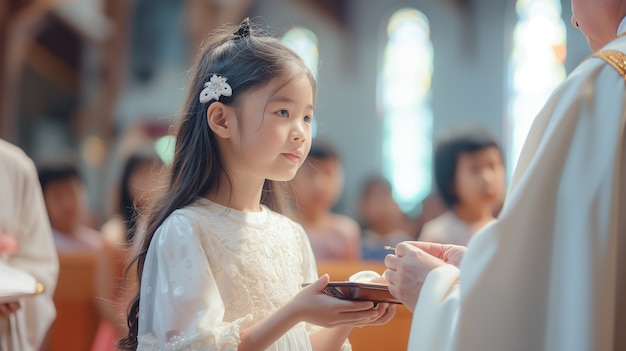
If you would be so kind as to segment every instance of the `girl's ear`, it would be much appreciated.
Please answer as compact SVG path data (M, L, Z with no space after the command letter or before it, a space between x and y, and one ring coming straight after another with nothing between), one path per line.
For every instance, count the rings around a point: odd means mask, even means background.
M227 106L222 103L218 102L214 102L207 108L207 121L210 128L217 136L225 139L230 138L233 130L234 114L231 107Z

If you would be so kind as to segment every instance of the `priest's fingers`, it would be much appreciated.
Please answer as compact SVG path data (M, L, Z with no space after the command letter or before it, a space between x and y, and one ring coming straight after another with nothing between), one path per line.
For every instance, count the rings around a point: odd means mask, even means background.
M389 291L396 299L400 300L409 311L413 312L415 308L419 295L421 288L421 284L409 284L403 283L398 285L394 284L389 284Z
M398 273L394 270L388 269L384 271L382 276L389 282L389 285L396 284L397 282Z
M413 241L404 243L411 245L420 249L426 252L431 255L440 259L447 263L454 265L458 267L460 264L467 248L463 246L458 245L440 244L436 243Z
M416 247L424 251L425 251L431 255L441 259L443 259L444 247L444 245L436 243L427 242L413 241L407 241L409 242L405 242L405 243Z
M407 242L402 242L396 246L395 252L398 257L403 257L412 252L414 252L419 250L421 250L413 245L412 245Z
M398 264L399 266L400 259L398 256L391 254L389 254L385 257L384 262L388 269L395 270L397 270Z

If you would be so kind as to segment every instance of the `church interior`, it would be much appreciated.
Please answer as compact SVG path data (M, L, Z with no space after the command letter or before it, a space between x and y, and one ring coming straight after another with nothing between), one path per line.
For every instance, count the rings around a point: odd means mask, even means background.
M115 213L115 194L124 161L134 150L150 146L166 166L172 159L174 142L171 133L183 106L189 82L189 67L207 34L227 23L237 24L247 17L300 55L318 81L312 139L332 146L340 165L340 188L331 211L353 219L363 229L363 194L365 182L376 177L387 180L394 203L410 223L405 228L409 238L417 238L424 223L444 211L442 204L429 205L435 190L433 155L438 140L454 129L479 126L492 134L500 147L507 183L513 172L521 147L535 115L555 88L591 53L583 35L571 23L570 1L562 0L217 0L1 0L0 5L0 138L21 147L37 166L63 162L74 164L85 187L82 224L98 232ZM103 249L84 252L60 252L60 273L55 295L57 317L48 334L43 350L90 350L103 315L98 305L97 263ZM350 337L354 350L405 350L411 315L400 307L395 318L386 326L355 329ZM382 258L368 260L360 253L356 259L320 259L318 273L329 272L333 280L345 280L356 270L384 271Z

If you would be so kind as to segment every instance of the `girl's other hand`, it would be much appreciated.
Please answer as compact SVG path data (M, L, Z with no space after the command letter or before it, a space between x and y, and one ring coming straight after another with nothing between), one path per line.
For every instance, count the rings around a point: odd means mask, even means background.
M384 324L395 315L395 308L390 308L388 304L379 304L376 307L373 302L365 301L353 301L343 300L326 295L323 291L329 281L329 277L326 273L316 281L304 288L289 302L287 307L297 316L298 320L325 327L351 327L362 326L372 324Z

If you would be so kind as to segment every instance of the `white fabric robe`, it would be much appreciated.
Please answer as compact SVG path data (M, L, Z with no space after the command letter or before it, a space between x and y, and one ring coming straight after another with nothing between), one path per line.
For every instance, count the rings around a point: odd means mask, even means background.
M0 351L38 351L56 314L52 298L58 274L58 259L37 173L33 163L22 150L0 139L0 230L5 230L15 237L19 247L19 251L8 259L8 265L27 272L35 276L43 285L45 290L42 295L21 299L19 310L7 319L0 318Z
M503 209L499 217L471 240L460 270L450 265L437 268L427 276L414 312L409 350L442 350L519 351L626 350L624 321L626 294L624 289L626 253L626 146L624 140L624 126L626 115L626 81L614 68L600 58L590 58L581 64L553 94L537 117L527 139ZM605 49L626 52L626 37L611 42Z

